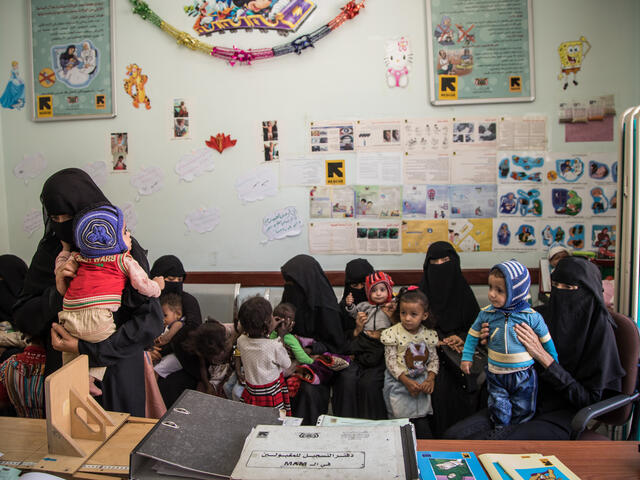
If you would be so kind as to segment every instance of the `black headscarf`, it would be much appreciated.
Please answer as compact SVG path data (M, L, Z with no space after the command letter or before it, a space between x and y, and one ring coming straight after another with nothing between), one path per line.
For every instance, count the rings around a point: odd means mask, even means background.
M45 289L55 283L54 269L55 259L61 248L60 239L73 244L73 219L61 223L53 222L49 216L67 214L73 216L89 206L100 204L109 204L108 200L86 172L75 167L61 170L50 176L44 184L40 198L42 203L45 228L45 233L31 262L24 285L24 295L29 296L40 295Z
M167 276L178 277L183 277L183 281L179 282L177 281L165 282L165 288L163 289L163 293L172 293L181 294L183 290L183 282L186 277L186 273L182 263L175 255L166 255L157 259L154 263L151 269L150 275L151 279L157 276L169 277Z
M22 289L24 280L27 272L27 264L21 259L14 255L7 254L0 256L0 321L7 321L12 322L11 310L16 301L19 294Z
M347 263L345 270L345 285L343 295L340 304L341 306L345 304L347 296L351 293L353 296L354 302L356 305L361 302L367 301L367 298L365 288L357 289L352 288L350 284L359 283L364 283L366 277L375 272L373 267L366 259L358 258Z
M285 263L281 268L281 272L286 283L283 291L282 302L292 303L296 308L294 332L296 334L313 338L317 341L323 342L330 350L335 352L344 346L344 335L340 318L338 303L333 289L319 263L312 257L308 255L297 255Z
M419 287L426 295L429 301L429 307L437 322L437 327L445 337L450 334L464 334L472 324L479 312L479 306L474 294L461 272L459 256L451 244L443 241L432 243L427 252L423 267L424 274ZM448 256L450 261L440 264L430 264L430 260L443 258Z
M569 290L552 287L549 307L545 312L545 319L556 348L560 365L571 374L580 384L591 390L602 390L606 389L619 391L621 378L625 373L621 365L614 332L615 324L604 303L600 270L586 259L575 257L567 257L560 261L551 276L552 281L578 286L578 290Z

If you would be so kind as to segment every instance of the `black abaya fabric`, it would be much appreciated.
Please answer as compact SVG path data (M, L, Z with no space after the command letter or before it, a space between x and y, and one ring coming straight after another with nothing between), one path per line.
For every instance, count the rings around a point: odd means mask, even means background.
M349 294L352 294L354 304L356 305L367 300L366 292L364 286L365 278L374 272L374 267L365 259L359 258L349 261L345 268L345 284L342 298L339 303L341 317L343 325L343 329L347 337L351 336L355 327L355 320L346 310L346 299ZM359 289L353 288L350 284L362 283L363 287Z
M13 324L12 315L12 309L22 289L27 270L27 264L21 259L14 255L7 254L5 255L0 255L0 321L8 321Z
M51 348L50 325L57 320L58 313L62 308L62 296L56 291L54 271L55 258L61 249L60 239L56 235L48 215L75 214L84 209L107 201L106 197L84 171L72 168L59 171L50 177L44 184L41 197L45 222L45 235L39 244L28 271L23 290L14 309L14 320L18 329L30 335L36 335L44 338L47 353L45 374L51 373L61 366L61 354ZM117 328L114 334L102 342L93 344L80 340L78 344L79 353L88 355L91 366L103 365L108 367L102 384L103 396L97 398L107 410L125 412L138 416L145 416L145 404L143 351L163 330L163 316L158 300L142 296L127 283L122 296L122 306L114 316ZM149 271L145 250L132 238L131 254L145 270Z

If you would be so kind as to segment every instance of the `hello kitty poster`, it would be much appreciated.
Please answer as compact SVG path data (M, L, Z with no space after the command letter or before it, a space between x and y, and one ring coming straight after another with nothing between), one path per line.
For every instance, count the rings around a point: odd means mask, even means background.
M403 88L408 85L410 69L413 62L413 54L411 50L409 40L405 37L400 37L386 42L384 59L385 63L385 71L387 84L389 88L401 87Z

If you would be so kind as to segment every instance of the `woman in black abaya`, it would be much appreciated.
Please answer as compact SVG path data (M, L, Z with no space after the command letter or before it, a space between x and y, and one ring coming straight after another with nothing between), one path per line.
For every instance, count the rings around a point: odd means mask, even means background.
M432 244L428 249L423 268L424 273L420 288L428 297L430 313L435 317L438 335L443 344L438 349L440 369L436 378L434 390L431 396L434 412L431 425L435 438L441 437L445 430L458 421L478 411L481 393L476 376L467 376L459 369L459 359L467 333L479 311L478 303L470 287L462 275L459 256L452 245L447 242L441 241Z
M6 321L12 324L15 329L15 323L12 314L12 309L17 299L22 288L27 271L27 265L23 260L14 255L7 254L5 255L0 255L0 321ZM6 341L0 345L0 363L10 356L23 350L24 343L21 338L21 333L8 333L4 339Z
M312 344L311 354L321 354L325 352L343 353L345 348L345 337L339 311L338 303L332 287L318 262L310 255L297 255L280 267L285 283L282 301L293 304L296 308L295 323L293 333L301 336L313 338L316 342ZM327 413L330 393L330 385L313 385L302 381L299 390L292 402L293 416L303 417L303 424L314 425L319 415ZM332 404L334 415L352 417L357 414L356 393L357 369L352 364L350 367L334 374Z
M601 276L598 268L584 258L568 257L561 260L552 274L552 289L549 305L543 314L558 353L558 363L543 349L536 334L527 326L515 326L516 334L536 363L539 374L539 385L536 415L528 422L493 430L485 409L453 426L446 434L447 438L537 440L568 440L571 432L571 421L579 409L620 392L622 378L625 373L621 365L614 332L615 324L606 308L603 298Z
M88 207L109 201L85 171L70 167L53 174L44 184L41 196L45 226L45 232L32 259L22 292L14 309L14 320L18 329L29 335L43 336L46 340L46 359L45 374L51 373L61 366L61 350L89 355L89 364L108 366L102 384L103 395L98 399L106 410L126 412L136 416L145 416L145 389L143 363L143 350L162 332L163 316L158 300L142 296L128 284L123 293L121 308L114 314L117 331L107 339L98 343L89 343L72 337L57 323L58 313L62 308L62 296L58 289L63 287L75 273L66 268L54 273L55 258L61 249L61 240L73 244L73 216ZM133 237L131 254L144 269L148 271L146 253Z
M164 401L167 406L171 406L185 389L196 389L200 376L200 362L199 357L186 351L183 347L184 342L192 331L202 324L202 316L198 301L195 297L183 290L183 285L186 275L182 262L175 255L165 255L156 260L151 269L151 278L162 276L165 280L165 286L161 294L174 293L180 295L182 302L182 312L185 319L184 325L176 334L169 343L160 349L162 356L174 353L182 365L182 369L170 374L166 378L158 377L158 385Z

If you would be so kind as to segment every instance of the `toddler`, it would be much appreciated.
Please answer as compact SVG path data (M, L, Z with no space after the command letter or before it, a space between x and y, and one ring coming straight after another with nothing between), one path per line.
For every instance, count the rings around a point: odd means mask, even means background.
M536 409L537 385L537 375L532 358L517 337L514 326L523 323L531 327L538 336L543 347L557 362L557 354L548 329L541 315L531 308L527 300L530 284L529 272L525 266L514 260L510 260L494 266L489 273L489 292L488 297L490 304L482 309L468 332L462 355L461 370L469 375L474 352L477 345L483 323L489 323L487 388L489 393L488 404L491 419L496 427L526 422L532 418Z
M165 331L160 336L155 339L155 344L159 346L167 345L181 328L184 326L185 320L182 309L182 298L180 295L173 293L162 294L160 298L160 303L163 311Z
M439 367L438 358L435 347L438 343L438 336L431 323L427 297L416 286L401 289L398 298L398 311L400 322L382 332L381 341L385 346L385 360L387 369L385 373L383 394L390 418L410 418L416 429L417 438L431 438L427 416L433 413L431 397Z
M244 334L237 339L237 346L242 353L242 365L244 369L245 388L241 398L245 403L259 406L272 407L285 410L287 416L291 416L291 411L289 395L283 372L291 366L291 361L282 342L286 330L280 323L276 323L273 317L271 304L265 299L261 297L253 297L243 303L239 310L238 315ZM269 339L270 334L277 328L278 339Z
M80 252L72 252L69 244L62 241L63 249L57 257L55 264L56 270L63 267L67 261L77 264L76 276L70 282L63 299L63 309L58 316L61 325L72 335L87 342L96 343L106 339L116 330L113 313L120 308L122 292L128 279L136 290L142 294L153 297L159 297L164 281L161 277L151 280L143 269L129 252L131 245L131 237L125 225L123 213L119 208L108 204L81 211L74 219L74 242ZM106 367L89 368L91 377L102 380ZM67 363L78 355L63 351L63 363ZM91 383L92 394L100 394L99 390Z
M291 373L296 366L303 364L311 364L314 360L303 347L308 347L313 341L312 339L296 336L291 333L295 324L295 314L296 310L295 306L289 303L280 303L273 311L273 315L276 322L280 324L285 333L282 338L285 345L291 353L292 364L288 373ZM271 339L276 339L279 332L273 331L270 336Z
M367 276L365 280L365 288L368 301L362 302L356 305L351 294L347 296L345 309L350 315L356 319L356 328L353 336L357 336L360 332L365 331L370 336L376 338L380 338L381 331L391 326L391 322L390 317L394 308L392 288L394 284L390 276L382 271L377 271Z

